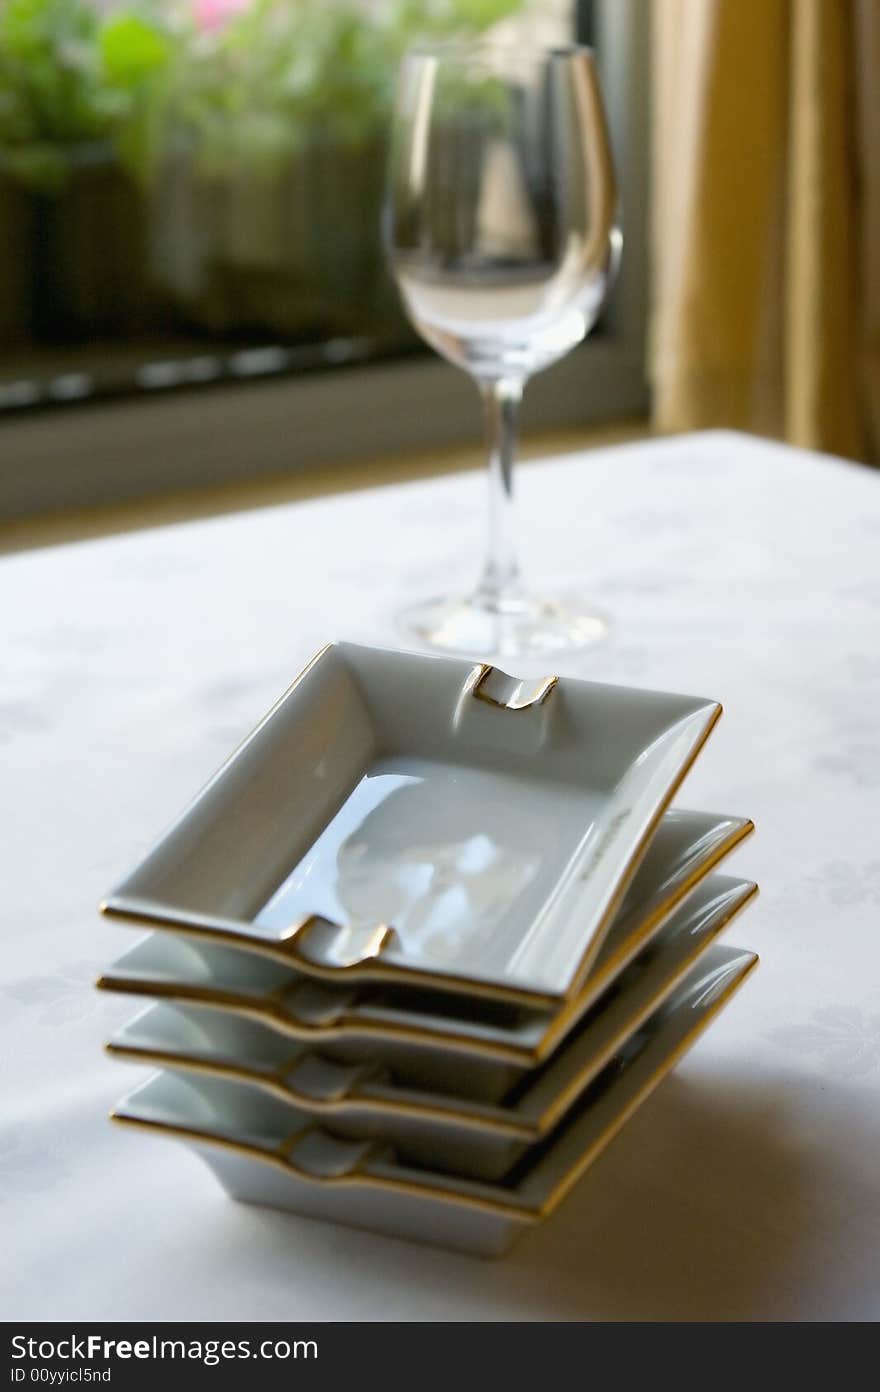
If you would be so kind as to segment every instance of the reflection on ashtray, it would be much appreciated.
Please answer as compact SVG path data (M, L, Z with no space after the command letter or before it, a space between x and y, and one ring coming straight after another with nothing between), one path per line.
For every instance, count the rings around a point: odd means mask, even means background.
M507 929L511 913L538 876L550 852L559 852L559 832L546 806L523 796L506 776L485 770L399 759L373 768L359 783L299 863L256 917L259 924L284 931L307 914L320 915L342 926L333 947L341 958L362 939L364 927L391 924L405 949L440 963L458 956L464 943L474 964L491 955L495 933Z
M521 817L511 818L508 809L483 797L477 810L463 806L459 797L445 812L438 805L438 789L421 782L397 788L374 809L338 850L336 891L347 922L353 925L389 921L406 944L439 961L456 956L466 938L473 937L474 959L480 957L481 933L501 918L539 871L540 855L524 833ZM495 824L504 826L504 840L500 839Z

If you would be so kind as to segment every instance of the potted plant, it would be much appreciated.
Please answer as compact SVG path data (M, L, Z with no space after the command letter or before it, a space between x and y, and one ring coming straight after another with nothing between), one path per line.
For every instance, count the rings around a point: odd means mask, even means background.
M382 262L378 233L386 138L395 73L403 50L417 38L471 37L522 8L523 0L265 0L3 0L0 9L0 246L8 270L0 303L0 334L58 341L136 331L161 322L171 304L184 319L201 326L307 337L365 331L399 335L401 320Z
M393 0L368 7L350 0L202 0L193 11L194 29L175 67L165 113L168 135L154 214L153 250L157 273L191 318L218 328L247 325L282 335L326 335L368 330L380 336L399 336L402 321L382 263L379 232L386 140L395 75L403 50L418 37L473 36L522 7L522 0Z
M128 328L150 314L145 272L143 189L152 155L157 113L156 96L172 52L170 36L144 5L101 9L91 0L6 0L0 11L0 234L6 269L1 321L3 336L61 340Z

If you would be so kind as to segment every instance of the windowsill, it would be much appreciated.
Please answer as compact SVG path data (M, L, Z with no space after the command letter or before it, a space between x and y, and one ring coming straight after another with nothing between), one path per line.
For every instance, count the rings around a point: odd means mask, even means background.
M276 478L319 474L378 459L467 447L479 436L478 394L466 376L432 356L226 387L180 392L99 406L86 405L9 419L0 430L0 517L7 522L73 509L116 506L130 501ZM638 357L612 335L596 338L529 383L524 402L524 430L529 433L576 428L647 415L647 394Z
M299 500L479 468L485 458L476 440L476 420L474 446L362 460L331 469L230 484L222 487L182 490L154 499L140 499L117 505L72 509L0 524L0 554L58 545L262 507L281 505ZM595 447L638 439L650 433L646 422L638 418L605 425L539 433L523 440L519 456L523 462L570 450Z

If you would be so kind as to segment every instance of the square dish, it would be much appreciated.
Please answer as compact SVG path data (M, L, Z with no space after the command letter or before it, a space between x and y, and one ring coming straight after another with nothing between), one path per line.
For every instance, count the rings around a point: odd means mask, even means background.
M756 890L752 883L716 876L694 895L680 921L669 926L627 968L546 1064L525 1077L508 1098L495 1106L407 1088L380 1066L337 1062L307 1047L297 1046L264 1025L218 1010L156 1005L123 1028L107 1048L113 1057L222 1080L253 1094L246 1106L260 1129L295 1129L308 1121L354 1140L380 1139L394 1147L401 1161L489 1181L502 1179L532 1146L556 1127L593 1080L671 994Z
M386 1146L338 1139L307 1124L297 1131L263 1131L235 1091L214 1079L209 1090L204 1081L160 1072L118 1104L112 1115L120 1123L187 1141L204 1158L232 1197L481 1255L498 1255L526 1229L548 1215L738 988L757 961L755 954L714 946L668 1001L589 1088L564 1125L533 1150L502 1184L492 1185L402 1166Z
M271 945L304 975L329 983L398 983L550 1008L578 993L660 817L721 713L717 701L565 679L526 684L483 664L342 644L324 648L136 870L102 904L104 911L157 927L187 928L222 940Z
M662 925L688 915L690 900L686 897L671 914L653 915L657 897L648 891L643 918L635 905L622 917L620 941L615 927L609 937L607 962L601 961L576 1000L556 1015L478 1001L468 1014L442 1015L434 998L386 996L381 990L325 987L274 961L221 947L212 941L155 933L133 946L97 983L103 989L224 1010L261 1023L289 1038L322 1050L342 1062L378 1061L393 1069L400 1079L424 1087L490 1101L499 1100L524 1071L535 1067L556 1048L618 974ZM704 911L704 887L711 902L716 895L711 877L691 889L696 914ZM669 879L655 862L648 887L668 886ZM695 872L694 857L686 855L677 863ZM703 837L700 844L718 849L718 839ZM646 863L631 892L650 868Z

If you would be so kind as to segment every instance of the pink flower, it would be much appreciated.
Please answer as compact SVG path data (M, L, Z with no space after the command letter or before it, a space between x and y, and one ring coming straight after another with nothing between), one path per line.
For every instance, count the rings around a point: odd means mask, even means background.
M200 29L207 31L219 29L236 15L242 12L248 7L250 0L195 0L194 7L194 15L196 23Z

